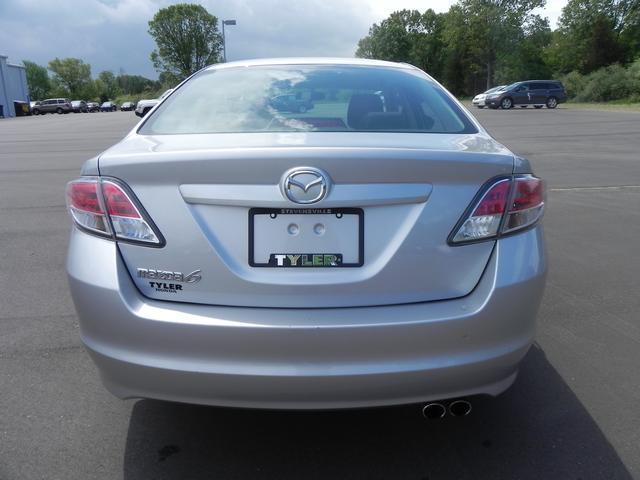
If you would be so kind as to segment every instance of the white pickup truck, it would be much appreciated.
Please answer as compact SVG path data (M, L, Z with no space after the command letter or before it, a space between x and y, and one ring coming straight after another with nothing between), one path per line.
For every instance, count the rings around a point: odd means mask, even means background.
M135 110L135 114L140 117L144 117L148 112L150 110L156 105L173 91L173 89L167 89L158 99L152 99L140 100L137 104Z

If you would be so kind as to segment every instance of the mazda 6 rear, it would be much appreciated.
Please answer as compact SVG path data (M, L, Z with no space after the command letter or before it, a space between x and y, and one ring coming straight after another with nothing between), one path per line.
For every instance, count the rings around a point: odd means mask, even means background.
M543 290L546 264L541 220L545 206L544 183L532 173L529 163L496 142L444 88L419 69L405 64L349 59L284 59L221 64L201 70L178 87L120 142L84 165L81 177L67 185L68 204L73 222L68 261L70 287L80 320L82 338L108 389L120 398L153 398L214 405L275 408L339 408L420 402L502 392L514 381L519 364L533 341L536 314ZM306 109L277 109L272 98L289 97Z

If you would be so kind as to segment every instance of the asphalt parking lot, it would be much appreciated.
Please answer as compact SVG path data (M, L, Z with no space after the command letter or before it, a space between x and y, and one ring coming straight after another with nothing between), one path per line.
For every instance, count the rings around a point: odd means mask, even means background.
M64 266L70 222L64 206L64 183L77 176L82 162L118 140L138 119L130 112L58 115L0 120L0 480L63 479L413 479L640 479L640 252L640 113L562 109L550 110L473 111L498 140L532 161L536 172L548 180L549 204L545 220L550 259L548 285L539 317L538 341L525 360L515 387L497 399L477 399L470 417L424 422L416 406L328 413L290 413L231 410L148 401L120 401L107 394L79 340L77 321L67 288Z

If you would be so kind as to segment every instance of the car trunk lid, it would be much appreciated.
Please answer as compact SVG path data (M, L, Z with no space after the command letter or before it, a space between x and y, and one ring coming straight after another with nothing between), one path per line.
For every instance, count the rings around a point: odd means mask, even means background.
M485 134L464 135L361 133L291 133L141 136L133 133L101 156L99 163L100 174L124 180L131 188L166 239L166 245L159 249L120 242L119 251L141 293L153 299L236 306L315 308L378 305L439 300L464 296L476 286L490 257L494 241L454 247L447 244L448 235L483 184L491 178L513 173L513 155ZM286 171L298 167L312 167L327 173L332 186L324 199L310 206L295 204L282 193L282 178ZM271 268L259 265L269 261L269 254L308 254L306 268ZM350 267L319 267L313 254L322 254L321 261L331 263L331 255L340 254ZM197 281L179 281L194 271ZM323 235L313 230L320 224Z

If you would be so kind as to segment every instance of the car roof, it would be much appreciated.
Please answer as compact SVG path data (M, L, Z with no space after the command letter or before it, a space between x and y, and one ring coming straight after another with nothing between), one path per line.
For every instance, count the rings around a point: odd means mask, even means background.
M205 68L207 70L214 70L230 68L264 66L293 65L334 65L357 66L372 66L403 69L410 70L419 70L415 66L405 63L392 62L386 61L357 58L327 57L286 57L282 58L269 58L244 60L215 64Z
M562 83L558 80L549 80L541 79L543 80L535 79L533 80L528 80L517 82L515 83L519 83L536 82L547 82L558 83Z

